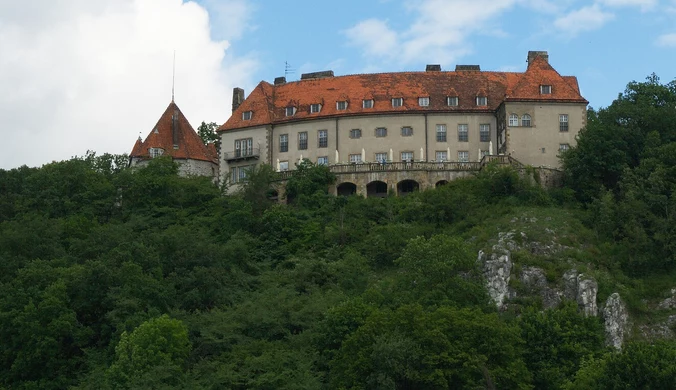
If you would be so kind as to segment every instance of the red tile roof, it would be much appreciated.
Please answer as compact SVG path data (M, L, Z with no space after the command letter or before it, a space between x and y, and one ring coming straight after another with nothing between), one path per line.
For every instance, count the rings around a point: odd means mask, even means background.
M177 105L172 101L144 141L137 140L129 157L144 158L150 158L149 148L160 148L164 150L164 155L169 155L176 159L189 159L207 161L218 164L218 159L215 147L211 144L209 147L205 146L202 140L192 127ZM174 148L173 118L176 113L176 144L178 148Z
M536 57L524 72L449 71L421 72L407 72L351 75L298 81L275 85L262 81L217 131L223 131L325 117L377 114L399 112L493 112L505 101L539 101L589 103L580 95L577 79L572 76L561 76L543 57ZM446 96L458 96L459 106L447 107ZM476 106L476 96L487 96L488 106ZM286 106L294 106L298 110L293 117L285 117ZM547 95L540 94L540 85L552 85L552 93ZM430 97L429 106L423 107L418 106L418 97ZM310 104L322 103L321 112L310 114ZM373 108L362 108L362 99L375 99ZM393 108L391 99L403 97L403 106ZM348 104L347 110L337 110L336 102L346 100ZM251 120L243 120L242 112L253 111Z

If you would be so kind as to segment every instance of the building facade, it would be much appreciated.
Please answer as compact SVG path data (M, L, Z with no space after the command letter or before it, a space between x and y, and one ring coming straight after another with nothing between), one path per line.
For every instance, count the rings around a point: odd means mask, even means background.
M576 77L560 75L550 64L547 52L528 52L528 68L523 72L501 72L481 71L477 65L458 65L454 71L442 71L438 65L428 65L426 71L352 75L335 77L331 71L303 74L300 81L288 82L283 78L277 78L273 84L262 81L244 100L244 92L237 87L234 92L232 116L219 129L222 151L219 162L222 181L228 181L235 185L246 177L246 171L257 164L269 164L279 171L293 170L296 163L303 159L332 166L359 164L426 163L420 170L427 171L445 162L478 163L486 156L509 156L527 165L555 168L559 166L559 152L574 144L577 133L585 126L587 101L581 97ZM393 190L397 184L384 182ZM405 169L413 165L397 165ZM367 193L365 187L357 192Z
M179 165L179 176L208 176L217 180L219 176L218 154L213 144L205 145L176 104L173 99L154 127L144 140L139 137L132 150L129 163L131 167L141 167L147 165L152 158L168 155Z

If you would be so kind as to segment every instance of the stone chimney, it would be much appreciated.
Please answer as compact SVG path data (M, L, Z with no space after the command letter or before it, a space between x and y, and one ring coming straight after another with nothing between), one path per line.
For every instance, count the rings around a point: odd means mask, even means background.
M426 70L427 72L436 71L441 71L441 65L439 64L430 64L426 65Z
M232 112L236 111L236 110L242 103L244 99L244 90L240 88L236 87L233 90L232 108Z
M278 85L285 84L286 82L286 77L284 76L280 76L282 77L276 77L274 80L274 85Z
M546 51L529 51L528 54L528 59L527 61L529 65L538 57L542 57L548 64L548 52Z
M461 71L480 71L480 65L456 65L455 70L456 72Z
M334 77L334 73L331 69L326 71L322 71L309 73L301 74L301 80L305 80L318 79Z

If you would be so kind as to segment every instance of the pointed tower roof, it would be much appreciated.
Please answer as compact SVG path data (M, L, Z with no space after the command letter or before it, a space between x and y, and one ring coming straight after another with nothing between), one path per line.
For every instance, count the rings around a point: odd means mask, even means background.
M175 159L189 159L207 161L219 164L215 147L207 147L173 100L172 101L160 118L155 126L150 132L144 141L139 138L136 142L129 157L144 158L150 158L150 148L159 148L163 150L163 155L168 155Z

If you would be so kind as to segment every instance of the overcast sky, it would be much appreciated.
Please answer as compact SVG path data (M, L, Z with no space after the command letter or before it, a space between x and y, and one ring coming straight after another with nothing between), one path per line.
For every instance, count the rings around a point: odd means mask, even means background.
M225 122L230 114L232 87L241 86L248 92L261 80L271 81L285 73L285 61L291 65L290 80L298 79L303 72L331 69L338 75L367 72L423 70L426 63L440 63L444 69L453 69L456 63L480 64L483 70L524 71L527 50L548 50L551 64L563 75L577 75L583 94L594 107L608 106L630 80L641 80L654 71L666 82L676 78L676 0L429 0L407 1L384 0L327 2L311 0L0 0L0 133L0 168L8 169L22 165L37 166L55 160L61 160L93 150L99 153L128 153L139 134L145 138L171 100L173 55L176 51L176 101L195 128L202 121Z

